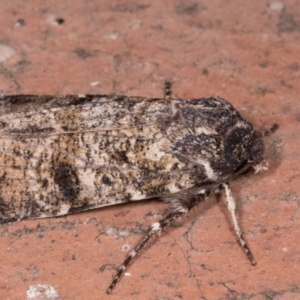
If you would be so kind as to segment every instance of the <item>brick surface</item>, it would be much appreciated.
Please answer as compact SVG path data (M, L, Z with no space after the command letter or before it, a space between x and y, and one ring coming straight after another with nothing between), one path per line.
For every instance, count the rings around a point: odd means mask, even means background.
M251 266L236 241L224 200L210 199L153 241L128 270L131 276L124 277L110 297L104 294L117 267L127 255L122 250L123 245L134 246L149 225L162 217L166 207L158 202L144 202L107 208L54 219L27 221L2 225L0 231L0 299L56 299L216 299L300 299L300 248L299 239L300 225L299 162L300 144L299 140L300 124L300 6L297 0L227 1L216 0L190 1L176 0L168 1L51 1L33 0L29 2L2 0L0 16L0 89L7 94L80 94L85 93L104 94L111 93L152 97L161 97L164 79L172 80L175 95L184 98L193 98L217 94L229 100L257 129L266 129L276 122L280 124L280 129L266 140L269 171L237 179L232 185L238 204L238 216L246 238L258 263L255 267ZM27 293L29 288L37 285L49 285L56 291L47 298Z

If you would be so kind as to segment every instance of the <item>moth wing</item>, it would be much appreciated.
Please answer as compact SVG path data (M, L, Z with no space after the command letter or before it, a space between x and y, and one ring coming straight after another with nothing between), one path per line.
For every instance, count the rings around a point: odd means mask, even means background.
M94 208L140 200L175 193L195 185L194 171L174 154L168 136L156 123L157 115L169 114L171 109L169 101L159 99L147 101L141 98L118 98L103 96L96 96L88 101L82 100L75 103L74 99L68 104L50 106L37 106L32 109L6 112L0 116L0 145L1 149L0 160L0 202L1 208L0 223L21 219L51 217Z

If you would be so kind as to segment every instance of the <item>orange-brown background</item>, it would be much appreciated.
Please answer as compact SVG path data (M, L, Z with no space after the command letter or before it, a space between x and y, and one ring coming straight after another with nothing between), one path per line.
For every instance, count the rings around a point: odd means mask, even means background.
M238 204L238 216L246 238L259 265L252 267L237 243L224 202L212 198L176 224L164 233L149 246L128 270L132 276L122 278L113 295L108 296L104 293L115 271L114 267L121 263L127 254L121 250L124 245L134 246L151 223L161 218L165 211L165 205L155 202L144 202L106 208L61 218L21 222L4 225L0 227L0 298L5 300L26 299L26 292L29 286L40 284L50 284L63 300L80 299L247 299L255 300L272 299L300 299L300 194L299 190L300 170L299 166L300 140L300 6L297 0L265 1L220 0L186 1L107 1L44 1L2 0L0 14L0 89L7 94L77 94L88 93L101 94L110 93L151 97L161 97L165 78L172 81L175 95L182 98L193 98L217 94L232 102L242 115L259 129L266 129L276 122L280 124L280 129L266 140L269 170L256 175L242 178L232 185Z

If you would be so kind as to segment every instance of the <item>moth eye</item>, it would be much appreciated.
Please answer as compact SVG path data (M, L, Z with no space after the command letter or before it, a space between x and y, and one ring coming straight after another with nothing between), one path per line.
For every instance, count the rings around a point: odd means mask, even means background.
M252 146L250 149L249 158L249 162L251 161L254 166L254 164L258 164L263 160L264 150L264 144L259 132L255 131L252 142Z

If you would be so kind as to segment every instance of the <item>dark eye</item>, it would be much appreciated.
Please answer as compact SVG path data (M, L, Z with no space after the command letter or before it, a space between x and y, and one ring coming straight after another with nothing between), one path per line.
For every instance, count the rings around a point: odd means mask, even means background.
M253 135L252 144L252 146L250 151L248 154L251 160L248 161L248 163L254 165L258 164L263 160L264 148L264 144L260 133L255 131Z

